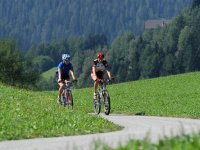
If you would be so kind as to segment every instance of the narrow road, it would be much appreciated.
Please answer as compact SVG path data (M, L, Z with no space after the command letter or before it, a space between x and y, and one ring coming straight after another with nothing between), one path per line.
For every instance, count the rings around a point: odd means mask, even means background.
M89 150L93 149L93 145L94 141L99 140L113 147L114 148L120 144L125 144L128 140L133 139L142 139L148 136L152 142L157 142L161 138L165 136L169 137L183 133L195 133L200 131L200 120L192 119L177 118L163 117L139 116L117 115L113 114L106 116L102 114L101 116L109 120L114 123L124 127L124 129L120 131L106 133L92 134L88 135L72 136L61 137L45 138L30 139L24 140L10 141L6 141L0 142L0 150Z

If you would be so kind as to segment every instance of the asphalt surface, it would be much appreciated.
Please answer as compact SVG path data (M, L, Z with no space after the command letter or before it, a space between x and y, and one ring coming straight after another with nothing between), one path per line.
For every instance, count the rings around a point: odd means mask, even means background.
M128 140L133 139L143 139L147 136L154 143L158 141L158 139L166 137L170 137L184 133L188 134L191 133L197 133L200 129L200 120L192 119L177 118L165 117L140 116L135 116L119 115L111 114L108 116L101 114L101 116L109 120L114 123L124 127L123 130L114 132L94 134L87 135L73 136L59 137L45 138L29 139L25 140L7 141L0 142L0 150L90 150L95 149L94 146L95 141L100 141L114 148L117 146L125 144Z

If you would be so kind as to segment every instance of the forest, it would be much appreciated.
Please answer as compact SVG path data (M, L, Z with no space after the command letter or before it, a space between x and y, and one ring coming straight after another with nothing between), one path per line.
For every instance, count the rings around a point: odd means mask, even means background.
M136 35L141 34L144 30L144 21L151 19L158 19L162 18L169 19L179 14L181 10L191 5L191 0L122 0L61 0L57 1L53 0L0 0L0 38L10 38L16 41L21 50L26 51L32 47L44 43L61 40L71 37L82 36L86 37L90 34L105 34L110 45L114 38L126 31L132 32Z
M3 59L0 60L0 75L2 82L6 82L10 79L12 79L10 84L25 87L32 85L42 89L52 89L57 84L54 77L48 80L40 77L41 73L53 67L56 67L61 59L61 53L69 53L72 57L72 62L75 72L78 77L78 87L85 87L93 85L90 77L91 65L92 62L95 58L98 51L104 52L112 73L115 78L115 82L123 82L151 78L200 70L200 28L199 30L200 22L200 0L193 0L191 7L182 11L180 14L173 18L170 24L159 28L145 30L140 36L130 31L124 32L115 37L110 45L106 34L90 34L87 36L80 36L65 38L66 39L40 44L39 46L35 46L29 49L24 57L20 52L14 40L1 40L0 45L0 54ZM13 76L9 77L10 72L9 68L16 68L15 72L13 71ZM9 63L12 61L17 62L18 63ZM29 78L32 83L29 84Z

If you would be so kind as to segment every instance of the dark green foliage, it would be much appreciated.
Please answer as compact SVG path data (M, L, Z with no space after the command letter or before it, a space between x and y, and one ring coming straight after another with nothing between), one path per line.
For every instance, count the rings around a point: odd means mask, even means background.
M123 38L123 35L119 37L112 43L112 47L109 53L112 57L110 59L113 65L112 72L118 77L120 82L125 81L122 79L132 80L155 77L174 74L180 73L200 70L200 45L199 47L200 39L200 28L199 30L200 22L200 12L198 8L191 11L190 10L184 11L178 16L172 20L171 24L162 28L146 30L143 35L137 38L130 40L127 38ZM115 53L112 51L115 50Z
M121 35L114 40L112 44L111 49L108 54L110 57L109 61L112 62L111 65L111 69L112 73L116 75L116 81L126 81L128 77L127 78L127 73L128 67L130 63L130 61L127 56L128 56L129 50L129 43L135 38L133 34L130 32L125 32L125 33ZM115 65L112 65L113 63Z
M52 41L64 39L69 37L80 36L87 36L90 34L99 34L106 35L108 41L111 42L116 36L126 31L130 31L137 35L142 33L144 29L144 21L148 20L148 19L171 18L179 13L182 9L191 5L191 0L142 0L103 0L99 1L87 0L61 0L57 1L53 0L44 1L38 0L18 0L13 3L13 1L1 0L0 3L0 37L16 38L20 47L25 51L33 45L38 45L41 43L47 43ZM90 46L97 40L87 44Z
M35 83L38 78L38 75L36 70L35 70L30 62L25 60L25 59L21 54L19 50L17 49L16 44L14 41L6 40L0 40L0 81L8 84L22 87L32 87Z
M199 30L200 22L200 12L198 8L194 9L185 11L178 16L168 25L161 28L146 30L143 35L137 37L131 32L125 32L114 39L112 43L110 49L103 35L90 35L85 38L75 38L65 41L65 45L69 45L69 49L74 45L73 51L70 51L72 55L72 62L74 66L75 73L76 73L79 79L78 87L92 86L92 81L90 75L92 61L96 56L96 52L100 51L104 52L109 63L110 68L112 73L115 78L115 82L122 82L131 80L135 80L147 78L151 78L168 75L187 72L200 70L200 45L199 47L200 39L200 28ZM43 53L47 54L49 49L43 49ZM60 49L55 47L54 47L54 49Z
M100 51L104 52L109 63L110 67L112 73L115 78L115 82L122 82L131 80L135 80L147 78L151 78L168 75L187 72L200 70L200 28L199 30L200 22L200 12L198 8L194 9L185 11L178 16L168 25L161 28L146 30L143 35L136 37L133 33L129 32L125 32L114 39L111 45L111 49L105 42L100 41L105 41L105 37L100 35L91 35L85 38L75 38L72 40L68 40L65 45L76 45L72 53L72 62L74 65L74 69L79 79L79 87L92 86L92 81L90 75L92 60L95 59L96 52Z
M86 39L84 43L84 49L93 49L99 47L97 46L107 45L108 43L107 44L107 39L105 35L103 34L97 34L93 35L95 34L90 34Z
M192 7L193 8L199 7L200 5L200 0L193 0Z
M47 56L40 55L36 57L33 59L33 64L38 68L39 72L40 73L41 73L53 67L54 67L55 62L54 61L51 57Z
M146 30L141 36L137 36L132 32L123 32L114 39L110 47L108 38L109 32L97 34L88 34L88 36L79 36L69 37L61 41L47 42L42 43L38 46L33 46L27 53L26 57L34 63L33 68L37 68L41 72L47 70L51 67L56 67L61 60L61 55L64 53L69 53L72 57L72 63L74 67L75 73L78 77L78 87L92 86L92 80L90 76L92 60L96 58L96 53L99 51L103 51L109 64L112 73L115 78L115 82L121 82L162 76L193 71L200 70L200 33L200 12L198 7L192 9L183 11L180 15L173 19L170 24L159 28ZM41 87L54 87L54 79L49 80L43 79L37 84ZM148 8L152 5L150 1L144 1L146 0L140 2ZM88 24L92 29L96 30L98 23L95 27ZM162 4L158 1L157 5L162 9ZM146 13L140 8L142 16ZM126 1L126 6L130 5L129 1ZM124 18L120 14L117 18ZM167 9L171 10L171 9L166 6ZM60 7L62 11L64 7ZM137 20L135 24L139 24ZM51 77L55 77L53 73ZM157 6L154 6L156 10ZM128 14L126 14L127 18ZM78 27L76 27L77 31Z

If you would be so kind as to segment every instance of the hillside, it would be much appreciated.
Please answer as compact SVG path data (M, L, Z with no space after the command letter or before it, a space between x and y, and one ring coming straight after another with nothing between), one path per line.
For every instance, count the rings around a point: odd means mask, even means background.
M191 7L191 8L181 12L180 14L171 20L170 24L164 26L159 28L146 30L142 35L137 36L130 32L125 32L114 39L111 45L107 44L105 36L101 35L92 35L85 37L78 37L57 42L53 42L45 44L44 43L35 48L32 48L27 54L33 61L37 68L42 72L49 70L52 67L57 66L63 53L69 53L72 57L72 61L74 69L79 81L79 87L85 87L92 86L92 82L90 76L91 65L98 51L103 51L105 55L105 59L109 62L110 69L117 82L123 82L157 77L196 71L200 70L199 41L200 37L198 33L200 24L199 19L200 13L199 8ZM49 86L53 88L53 85Z
M191 0L151 0L123 0L125 1L117 0L103 0L99 1L87 0L61 0L57 1L53 0L44 1L38 0L20 0L14 1L0 0L0 38L10 38L16 40L21 49L26 50L35 45L52 41L64 39L73 36L86 36L89 34L105 34L108 41L112 41L116 36L126 31L130 31L137 35L142 33L144 29L144 21L151 19L158 19L163 18L170 19L179 14L181 10L191 5Z
M55 76L55 74L57 70L57 67L55 67L51 68L51 69L47 71L42 73L41 76L48 80L48 79L56 77Z
M5 86L0 83L0 123L1 129L0 136L0 140L5 140L40 137L59 136L68 135L85 134L97 132L103 132L120 129L118 127L108 122L99 117L88 115L93 111L92 104L92 96L93 88L73 89L74 99L74 111L69 110L61 106L57 106L55 99L58 91L46 91L40 92L23 90ZM152 116L168 116L177 117L200 118L200 72L193 72L195 73L190 73L178 75L145 80L109 85L108 89L110 93L111 101L111 113L117 113Z

